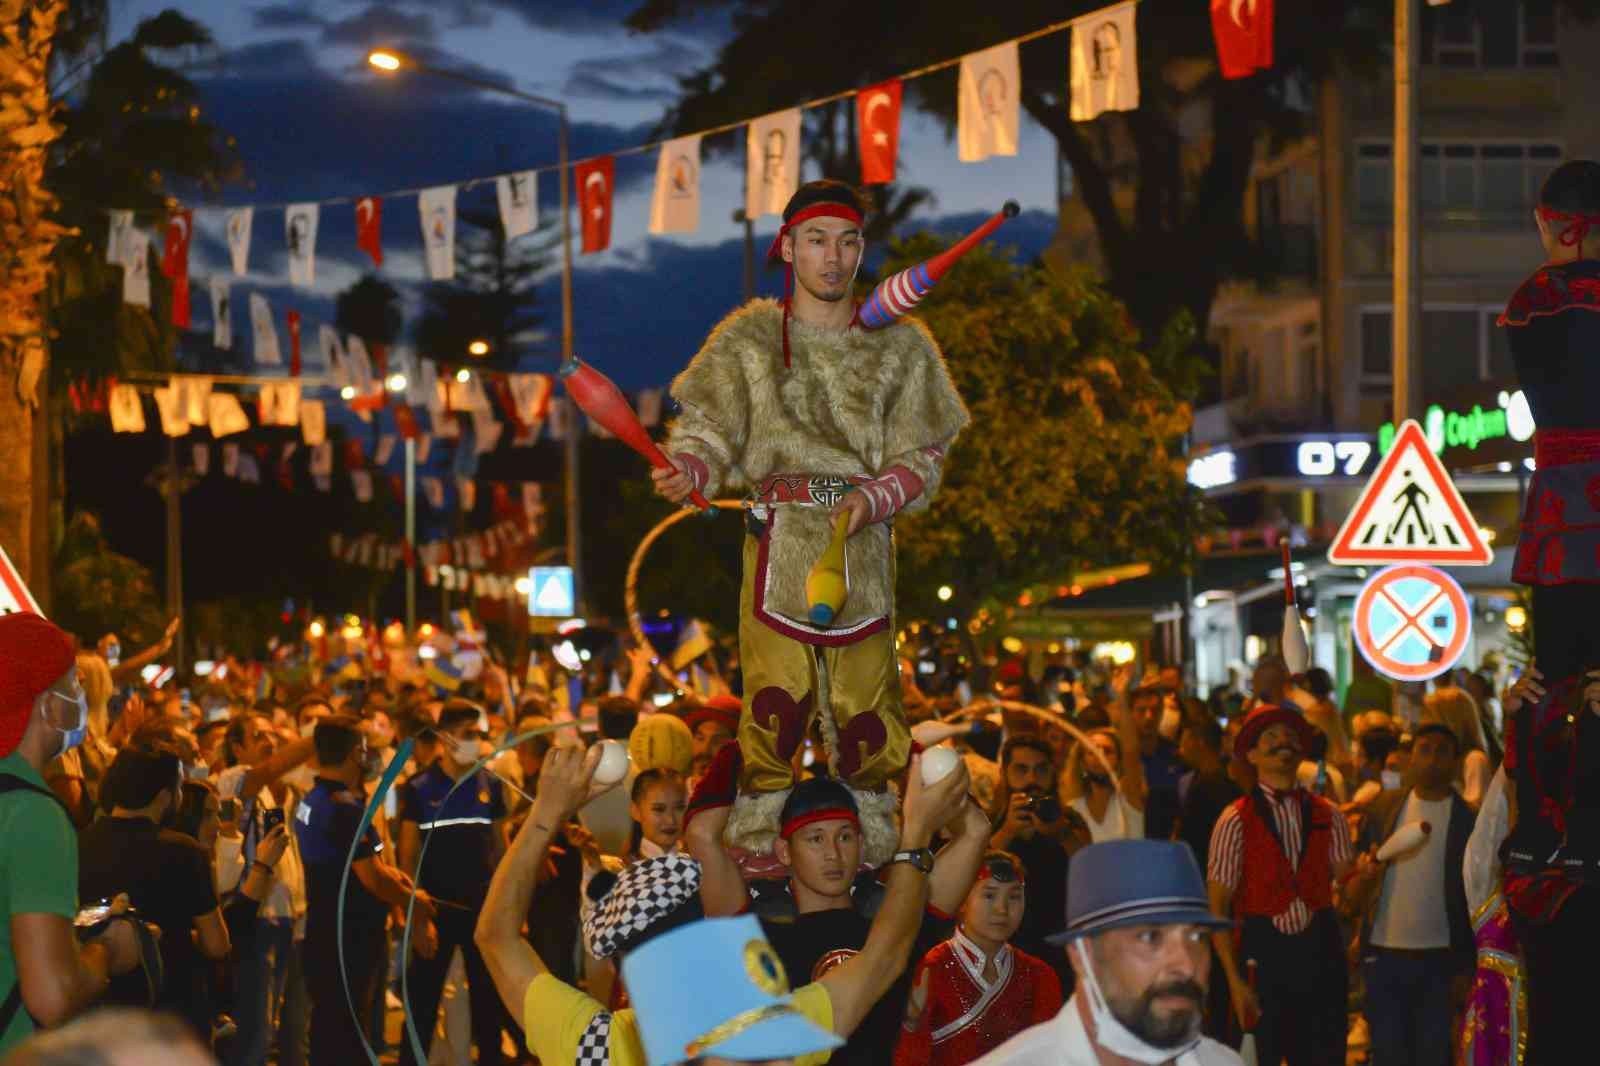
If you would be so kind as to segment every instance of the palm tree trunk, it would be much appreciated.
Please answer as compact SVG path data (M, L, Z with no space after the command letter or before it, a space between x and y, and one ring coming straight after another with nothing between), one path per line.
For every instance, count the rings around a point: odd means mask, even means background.
M48 82L49 57L58 21L65 9L65 0L0 0L0 248L6 251L0 258L0 541L38 598L48 590L48 516L46 511L47 411L42 407L48 351L43 302L53 247L65 230L47 217L56 203L43 184L47 150L62 130L52 118Z

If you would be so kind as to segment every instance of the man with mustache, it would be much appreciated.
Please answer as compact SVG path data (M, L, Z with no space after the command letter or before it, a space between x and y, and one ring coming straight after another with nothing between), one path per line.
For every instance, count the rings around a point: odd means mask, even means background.
M1212 914L1198 865L1184 843L1130 838L1094 844L1075 854L1069 877L1065 930L1050 940L1064 944L1077 981L1077 991L1054 1018L1025 1030L976 1062L981 1066L1239 1066L1243 1062L1233 1050L1200 1034L1211 963L1208 935L1224 935L1231 922Z
M1212 908L1219 917L1238 917L1241 926L1237 953L1233 935L1221 931L1212 938L1242 1025L1259 1015L1255 1031L1260 1062L1277 1064L1286 1058L1290 1066L1336 1066L1345 1060L1347 976L1341 935L1333 908L1333 885L1355 858L1348 824L1334 805L1297 785L1297 769L1316 732L1296 708L1262 704L1246 716L1234 745L1235 758L1256 768L1257 786L1223 813L1212 834L1207 868ZM1259 995L1244 978L1238 956L1257 962Z

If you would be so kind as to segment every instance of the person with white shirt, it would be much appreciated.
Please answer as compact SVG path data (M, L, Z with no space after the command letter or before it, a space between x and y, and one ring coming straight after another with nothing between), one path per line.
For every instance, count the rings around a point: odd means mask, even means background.
M247 955L240 959L235 976L234 1018L239 1031L228 1051L227 1066L263 1066L273 1034L272 1019L280 1014L274 1001L286 996L297 932L302 930L307 907L304 872L296 846L289 846L275 865L273 885L259 909L257 934ZM218 840L218 889L226 894L236 888L254 860L259 840L277 824L285 824L283 808L268 787L311 758L315 750L309 737L279 747L268 718L251 710L231 720L223 738L227 766L215 780L220 801L232 801L242 836ZM287 1063L304 1063L304 1027L283 1024L278 1059Z
M1452 1051L1453 985L1460 985L1474 970L1474 941L1463 876L1463 860L1475 820L1473 810L1454 788L1460 758L1459 743L1449 726L1439 721L1422 723L1414 736L1410 767L1411 789L1384 792L1370 807L1358 844L1363 851L1344 890L1346 910L1362 913L1362 969L1366 989L1365 1010L1371 1036L1371 1066L1448 1066ZM1430 827L1421 844L1379 863L1375 852L1397 829L1420 822Z
M1076 991L1054 1018L1025 1030L975 1062L981 1066L1099 1066L1110 1063L1144 1066L1243 1066L1236 1052L1200 1033L1212 961L1209 940L1214 931L1233 924L1212 914L1200 870L1188 846L1178 842L1137 839L1096 843L1076 853L1070 869L1065 931L1050 939L1064 945L1076 978Z

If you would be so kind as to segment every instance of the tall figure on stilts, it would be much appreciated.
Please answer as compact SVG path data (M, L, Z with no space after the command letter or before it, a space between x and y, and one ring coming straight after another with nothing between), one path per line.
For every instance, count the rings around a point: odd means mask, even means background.
M670 390L681 409L664 446L676 469L654 471L658 492L679 503L695 489L710 497L737 488L749 490L740 611L740 650L745 698L738 733L743 769L711 803L734 802L726 841L757 854L770 852L782 807L794 783L794 757L814 724L819 724L834 774L850 787L860 807L866 861L880 865L895 851L894 798L886 786L907 765L911 747L894 656L892 519L901 511L923 509L939 486L946 452L969 419L933 337L919 321L901 316L938 276L923 267L919 286L902 277L892 300L869 300L858 315L852 287L863 255L864 201L844 183L817 180L802 186L788 204L768 258L781 259L787 272L785 300L755 299L729 315L716 328ZM842 517L844 601L819 606L808 597L807 577L828 552L822 571L834 572L838 550L828 551ZM840 587L836 582L811 582L812 590Z

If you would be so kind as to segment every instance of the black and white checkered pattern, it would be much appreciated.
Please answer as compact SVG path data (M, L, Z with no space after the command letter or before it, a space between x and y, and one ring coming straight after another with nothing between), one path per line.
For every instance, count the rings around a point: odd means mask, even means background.
M636 862L625 869L609 892L597 903L584 923L585 943L591 955L598 959L608 958L630 947L654 926L696 897L700 886L701 870L697 861L679 852Z
M602 1010L593 1017L579 1040L574 1059L574 1066L609 1066L609 1040L612 1018L612 1013Z

